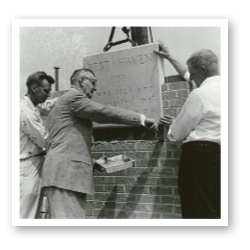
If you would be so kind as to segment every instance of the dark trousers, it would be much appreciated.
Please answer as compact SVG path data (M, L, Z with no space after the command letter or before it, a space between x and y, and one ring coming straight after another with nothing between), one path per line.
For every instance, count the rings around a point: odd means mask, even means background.
M179 171L179 190L181 199L182 213L183 218L190 219L199 219L220 218L220 148L219 144L208 142L190 142L183 144L182 149L183 150L180 162Z

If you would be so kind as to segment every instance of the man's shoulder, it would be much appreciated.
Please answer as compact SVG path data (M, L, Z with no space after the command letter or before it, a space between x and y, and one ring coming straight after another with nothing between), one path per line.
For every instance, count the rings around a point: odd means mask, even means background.
M212 94L210 93L220 92L221 85L220 84L220 80L214 80L216 81L212 81L205 85L201 87L198 93L200 93L200 95L205 96Z
M20 101L20 115L29 116L27 115L32 115L33 113L33 116L36 112L35 108L31 107L31 106L27 100L26 98L22 98Z
M189 98L197 97L201 95L202 95L202 90L200 88L196 88L194 89L190 92L188 99Z
M87 98L86 95L85 95L81 92L73 88L71 88L62 96L66 99L72 99L76 97L85 98Z
M65 93L61 95L55 105L55 107L59 107L66 104L66 103L70 102L79 91L76 90L71 88L71 89L68 90L64 92Z
M20 108L27 107L29 107L27 100L25 97L22 97L20 100Z
M61 114L61 110L63 109L65 113L68 109L68 112L72 107L72 103L76 102L80 99L85 98L84 94L77 90L72 88L68 89L70 90L65 91L65 93L60 97L59 98L49 115L51 117L60 116Z
M85 101L90 101L90 99L83 93L75 89L72 89L69 94L68 98L70 98L72 102Z
M33 109L26 105L22 106L21 104L20 109L20 119L23 120L34 120L39 121L39 112L34 110L35 109Z

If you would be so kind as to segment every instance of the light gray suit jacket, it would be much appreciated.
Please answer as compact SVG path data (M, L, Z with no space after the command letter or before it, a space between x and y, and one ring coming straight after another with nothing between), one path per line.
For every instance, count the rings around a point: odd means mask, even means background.
M49 145L47 154L43 169L43 178L42 187L55 186L64 189L89 194L93 194L94 190L93 179L93 166L91 154L92 126L92 121L99 123L120 124L132 125L139 126L141 121L140 114L124 109L105 105L97 103L87 98L87 96L75 89L72 88L60 97L48 118L49 140Z

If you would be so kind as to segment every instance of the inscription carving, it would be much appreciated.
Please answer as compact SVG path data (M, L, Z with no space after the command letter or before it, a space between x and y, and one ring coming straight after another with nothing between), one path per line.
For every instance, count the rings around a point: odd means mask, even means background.
M90 69L95 72L100 71L106 71L104 70L108 71L109 69L109 61L102 61L100 62L94 62L90 64L88 64L86 68Z
M153 55L154 54L150 53L148 54L141 54L129 57L121 58L119 58L117 59L118 63L118 67L120 67L124 66L124 67L128 66L132 66L138 64L143 64L147 63L154 62Z
M108 105L125 108L140 113L157 120L161 117L162 113L161 86L164 82L163 62L161 58L154 54L153 51L158 49L158 44L151 44L127 49L87 56L83 58L83 67L93 70L98 80L97 85L97 90L93 98L94 101ZM104 125L94 124L94 127L112 127L117 125Z

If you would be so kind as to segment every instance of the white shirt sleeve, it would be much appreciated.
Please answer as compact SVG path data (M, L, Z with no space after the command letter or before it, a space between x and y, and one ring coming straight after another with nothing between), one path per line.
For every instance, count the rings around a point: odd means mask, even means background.
M21 122L20 125L20 129L22 129L22 131L28 135L32 142L41 148L46 148L47 146L47 140L49 135L45 128L45 127L42 122L41 119L38 114L35 114L35 112L27 111L25 112L21 112L20 118Z
M44 116L49 115L49 114L53 108L59 98L58 96L57 98L46 100L46 102L42 103L37 105L37 108L42 116Z
M204 114L204 105L199 95L194 91L190 93L190 94L183 107L182 108L180 113L173 122L169 129L168 134L168 138L172 141L179 141L184 140L200 121L202 118Z
M141 125L144 126L145 126L145 124L146 116L142 114L141 115Z

